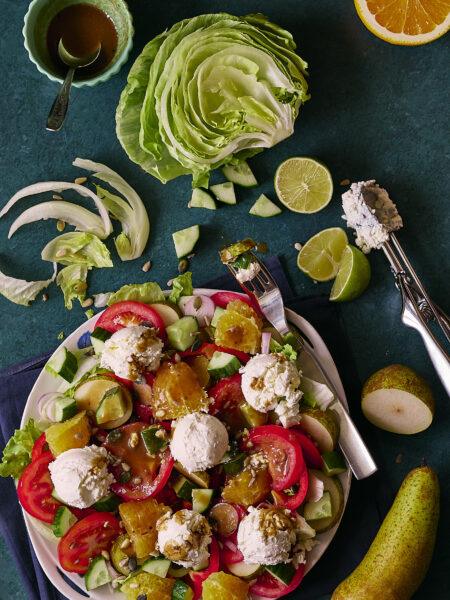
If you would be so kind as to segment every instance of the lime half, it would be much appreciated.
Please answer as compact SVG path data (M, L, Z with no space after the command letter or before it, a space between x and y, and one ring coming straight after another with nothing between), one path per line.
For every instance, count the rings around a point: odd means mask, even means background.
M292 157L282 162L275 173L274 186L279 200L289 209L295 212L308 214L317 212L324 208L331 200L333 191L333 184L330 172L323 164L311 158L305 157Z
M344 251L339 269L330 294L330 300L338 302L350 301L360 296L365 290L370 282L371 272L370 264L366 256L357 248L349 244Z
M298 254L297 267L316 281L327 281L336 277L344 251L348 244L348 240L345 231L341 228L334 227L321 231L308 240L303 246Z

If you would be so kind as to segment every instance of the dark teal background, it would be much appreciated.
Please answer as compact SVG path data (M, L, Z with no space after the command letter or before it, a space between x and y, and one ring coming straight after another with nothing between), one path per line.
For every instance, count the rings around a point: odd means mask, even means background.
M43 180L71 180L86 174L70 165L76 156L103 162L120 173L140 194L148 209L151 225L149 243L142 258L122 264L109 240L114 268L90 272L89 294L118 289L122 284L156 280L163 285L176 274L177 262L170 233L199 222L202 232L191 267L197 285L222 271L216 252L224 243L250 236L267 243L270 254L279 254L295 292L304 295L329 291L331 283L316 284L297 270L294 242L304 242L322 228L345 225L341 218L340 181L347 178L352 181L373 178L389 190L403 218L405 227L398 236L432 298L449 311L448 221L448 96L449 36L420 47L395 47L373 36L359 20L352 2L325 0L151 2L135 0L128 2L134 17L136 32L131 59L117 76L93 88L73 89L68 117L60 133L45 132L46 116L59 87L37 71L23 47L22 22L28 3L15 0L0 0L2 28L0 70L0 207L21 187ZM301 108L294 136L250 161L261 186L253 190L237 189L237 206L219 205L217 212L186 208L190 195L190 178L184 177L163 185L129 161L115 137L114 112L130 66L148 40L183 17L222 10L237 14L261 11L293 33L300 55L309 62L311 100ZM448 432L450 427L448 400L417 334L400 323L401 302L382 252L371 252L372 281L362 298L341 307L357 366L355 377L364 382L375 370L398 361L413 368L428 380L436 397L436 414L432 426L424 433L407 437L376 431L382 451L386 485L396 490L409 470L418 465L423 455L438 472L442 488L442 514L437 548L428 576L415 598L448 598L449 464ZM60 331L68 334L86 319L79 305L67 312L60 291L54 285L48 289L49 300L44 304L40 297L29 308L15 305L0 296L0 368L57 346ZM262 191L276 201L272 183L276 167L283 159L297 154L317 157L330 167L335 186L333 201L317 215L299 215L288 211L267 220L248 215L249 208ZM54 221L40 222L25 226L8 241L7 232L14 218L37 198L21 201L0 222L0 269L8 275L29 279L45 279L51 275L51 264L40 261L40 249L58 233ZM4 545L0 543L0 598L25 599ZM140 269L149 258L154 263L148 275ZM401 452L404 460L398 465L394 459ZM223 180L215 173L213 182ZM65 192L64 199L76 198ZM38 199L51 199L50 193Z

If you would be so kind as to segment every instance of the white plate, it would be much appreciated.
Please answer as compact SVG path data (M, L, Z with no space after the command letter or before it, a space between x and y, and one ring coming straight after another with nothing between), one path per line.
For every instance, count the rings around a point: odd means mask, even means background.
M33 518L23 511L26 526L37 557L45 573L56 588L70 600L85 600L87 596L93 600L119 600L124 599L125 595L113 590L109 584L89 592L85 591L83 579L74 573L64 573L83 594L77 592L62 578L57 555L57 544L46 538L44 534L50 530L45 525ZM309 338L326 367L338 391L345 397L341 381L332 357L322 339L309 322L292 311L287 309L288 320ZM43 369L31 391L24 410L21 426L31 417L36 420L40 419L37 407L38 400L42 394L56 389L58 381ZM326 550L334 536L339 525L339 521L332 529L317 536L320 543L308 553L306 573L314 566ZM77 328L62 344L70 350L77 349L77 342L81 335L88 331L93 331L99 315L97 314ZM348 499L351 477L351 472L349 467L346 472L339 476L344 492L344 509ZM194 293L207 295L211 295L220 290L214 290L199 288ZM308 372L318 380L317 373Z

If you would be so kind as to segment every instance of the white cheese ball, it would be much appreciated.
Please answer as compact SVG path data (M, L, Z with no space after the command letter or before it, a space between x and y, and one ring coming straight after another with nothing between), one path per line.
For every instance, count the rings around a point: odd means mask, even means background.
M106 495L115 477L107 471L108 454L105 448L93 445L82 448L70 449L60 454L54 461L49 464L49 470L56 493L64 503L81 509L90 507Z
M299 401L302 395L301 391L297 389L300 384L300 373L294 361L290 361L280 354L260 354L253 357L240 371L242 375L242 391L247 402L255 409L261 412L275 411L284 427L289 427L300 422L301 417L299 413Z
M170 446L171 452L175 460L179 461L188 472L203 471L218 464L227 450L229 442L228 433L222 422L214 416L199 412L195 412L179 418L175 423L175 428Z
M250 507L248 515L244 517L240 523L237 536L238 548L243 555L243 561L250 563L258 563L264 565L273 565L288 561L292 547L296 540L296 535L292 521L283 512L276 509L258 508Z
M198 513L187 509L178 511L171 517L166 516L161 518L156 525L158 532L157 544L158 548L163 555L177 564L187 568L191 568L201 565L207 561L209 557L209 552L208 547L211 542L211 528L206 518Z
M111 369L117 376L134 381L136 381L145 370L155 370L159 368L162 354L163 342L158 337L155 329L143 326L133 326L131 327L125 327L117 331L105 342L104 349L101 355L101 367Z

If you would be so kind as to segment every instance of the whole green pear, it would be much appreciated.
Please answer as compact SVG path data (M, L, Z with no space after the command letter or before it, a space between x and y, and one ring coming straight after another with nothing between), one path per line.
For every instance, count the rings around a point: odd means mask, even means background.
M337 587L332 596L332 600L409 600L424 579L430 563L435 543L439 514L439 500L440 492L437 474L431 467L423 466L409 472L403 482L392 505L366 555L356 569Z

